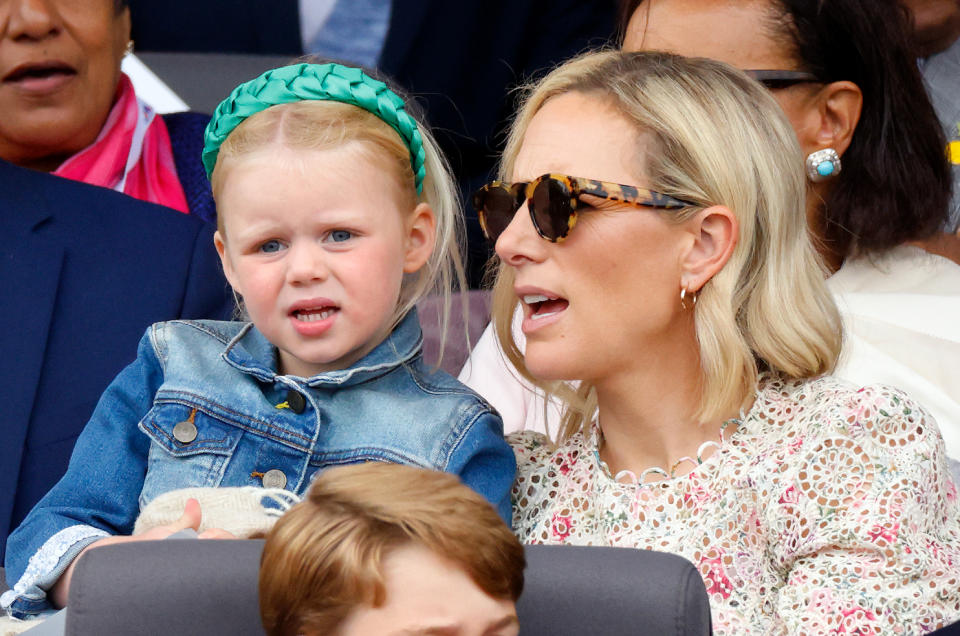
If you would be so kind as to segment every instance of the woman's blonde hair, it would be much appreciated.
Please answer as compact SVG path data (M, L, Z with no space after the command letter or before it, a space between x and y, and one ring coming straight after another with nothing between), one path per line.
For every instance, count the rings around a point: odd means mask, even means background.
M259 577L260 611L268 635L332 634L347 616L360 606L381 607L386 600L383 561L394 549L407 545L419 545L459 566L482 591L493 598L517 601L522 590L525 561L523 547L486 499L465 486L455 475L395 464L372 463L331 468L322 474L309 489L306 499L286 513L268 534L262 557Z
M636 171L647 179L642 186L698 204L680 211L661 212L664 218L682 222L710 205L725 205L739 219L739 239L730 260L700 291L694 312L702 371L698 419L713 422L741 408L757 389L759 372L766 370L791 378L806 378L829 372L835 366L842 340L839 314L825 283L826 271L813 248L805 217L805 184L801 153L791 126L775 100L757 83L724 63L660 53L605 51L585 54L566 63L529 88L510 132L501 166L501 178L509 181L526 131L533 117L551 97L574 92L601 99L633 125L646 144ZM588 382L575 389L565 382L539 383L526 368L510 327L518 301L513 292L513 271L501 262L494 289L493 321L503 351L524 377L567 404L559 437L564 440L591 420L596 408L596 394Z
M222 143L211 177L214 200L220 199L231 166L251 154L272 148L282 148L301 151L320 151L338 148L355 143L371 161L378 162L385 170L385 179L392 179L402 195L408 197L403 206L412 211L419 201L430 205L436 217L436 235L431 255L420 271L405 276L392 324L396 325L423 296L433 293L442 296L440 323L445 334L452 291L467 288L462 251L464 232L458 192L447 162L426 126L418 124L425 154L425 175L421 194L417 194L409 147L393 128L374 114L356 106L334 101L311 101L307 100L272 106L251 116L238 125ZM218 209L218 228L223 237L224 216Z

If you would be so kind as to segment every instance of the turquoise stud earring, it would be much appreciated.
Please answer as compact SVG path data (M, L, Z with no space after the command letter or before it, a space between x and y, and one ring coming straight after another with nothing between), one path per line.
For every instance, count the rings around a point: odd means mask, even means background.
M837 176L841 170L841 164L839 156L835 150L831 148L828 148L811 153L807 157L805 163L806 173L811 182L819 182Z

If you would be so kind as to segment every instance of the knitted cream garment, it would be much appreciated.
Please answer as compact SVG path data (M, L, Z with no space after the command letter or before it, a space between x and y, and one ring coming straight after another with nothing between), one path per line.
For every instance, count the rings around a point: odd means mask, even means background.
M219 528L230 532L239 538L248 538L255 534L267 532L284 512L301 500L298 496L286 490L277 488L272 489L249 486L245 487L220 487L188 488L167 492L153 499L141 512L135 524L133 535L141 534L156 527L173 523L181 517L188 499L193 498L200 503L202 519L198 533L213 528Z

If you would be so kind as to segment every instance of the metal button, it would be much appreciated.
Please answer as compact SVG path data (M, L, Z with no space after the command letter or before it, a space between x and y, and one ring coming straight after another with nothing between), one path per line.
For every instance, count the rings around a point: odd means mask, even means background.
M196 414L196 409L192 409L188 419L180 422L175 425L173 429L174 438L179 442L183 444L188 444L192 442L197 438L198 432L194 422Z
M289 390L286 397L286 400L290 408L294 413L299 414L304 412L306 405L306 398L300 393L293 390Z
M270 469L262 476L262 483L265 488L284 488L287 482L287 478L283 471L276 469Z

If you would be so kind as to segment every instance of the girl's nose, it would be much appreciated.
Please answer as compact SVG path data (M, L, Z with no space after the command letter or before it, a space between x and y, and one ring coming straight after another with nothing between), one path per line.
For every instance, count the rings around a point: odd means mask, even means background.
M541 238L533 225L528 207L528 203L524 203L517 211L508 225L496 241L495 250L502 260L509 265L517 267L526 262L535 262L543 260L549 243Z
M287 258L287 281L292 284L308 284L312 282L323 281L329 276L329 271L325 253L322 247L313 242L296 243L290 246Z

